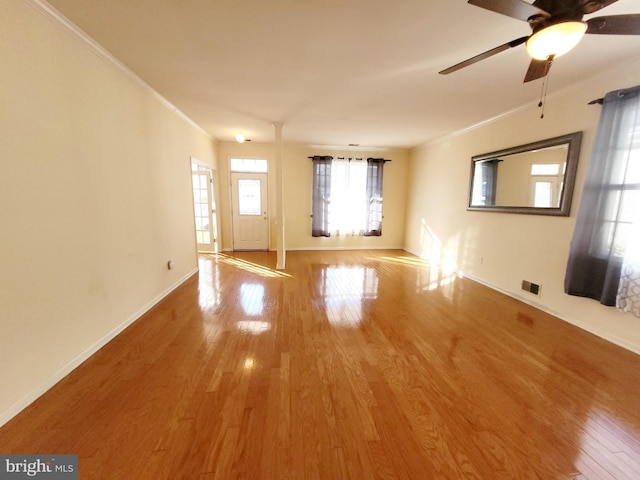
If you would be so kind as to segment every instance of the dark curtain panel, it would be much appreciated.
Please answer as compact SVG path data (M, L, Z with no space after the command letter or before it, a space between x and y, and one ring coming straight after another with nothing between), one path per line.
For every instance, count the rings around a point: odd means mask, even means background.
M365 236L382 236L382 230L383 172L385 159L380 159L368 158L366 193L368 203Z
M331 166L333 157L329 156L312 156L313 168L313 189L312 212L312 237L330 237L329 224L329 211L331 192Z
M496 205L496 190L498 167L499 163L503 161L499 159L495 159L483 162L482 161L481 167L482 189L485 205L491 206Z
M604 99L597 132L591 156L583 194L572 241L565 279L565 293L597 299L604 305L615 306L621 271L629 234L633 224L629 217L637 208L631 197L638 186L629 183L630 162L633 149L634 130L640 122L640 88L610 92Z

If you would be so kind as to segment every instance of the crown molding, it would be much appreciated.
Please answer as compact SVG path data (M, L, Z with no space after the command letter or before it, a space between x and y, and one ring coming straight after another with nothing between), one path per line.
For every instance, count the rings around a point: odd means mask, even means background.
M67 18L60 12L44 0L22 0L29 5L46 18L59 27L101 59L112 66L121 74L148 94L166 108L177 116L191 125L212 140L216 140L199 125L181 111L153 88L134 72L81 29Z

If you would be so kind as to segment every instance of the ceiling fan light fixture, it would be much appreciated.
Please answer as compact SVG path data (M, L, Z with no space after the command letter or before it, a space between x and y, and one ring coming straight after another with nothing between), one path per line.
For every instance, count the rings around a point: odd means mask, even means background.
M239 133L237 134L236 135L236 140L238 143L242 143L245 142L246 139L244 134L240 133Z
M575 47L580 41L584 35L587 29L587 23L579 21L568 21L554 24L542 29L535 33L527 40L526 45L528 53L533 59L540 60L548 60L551 56L557 57L566 53Z

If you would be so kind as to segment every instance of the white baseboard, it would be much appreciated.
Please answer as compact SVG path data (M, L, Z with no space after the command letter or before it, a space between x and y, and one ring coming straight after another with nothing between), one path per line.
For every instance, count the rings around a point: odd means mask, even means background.
M360 250L404 250L403 247L395 246L337 246L333 247L309 247L291 248L287 248L287 251L337 251Z
M323 247L307 247L301 247L287 248L286 251L336 251L359 250L404 250L403 246L345 246ZM226 253L232 253L235 251L232 249L222 249L221 252ZM277 250L271 249L268 251L274 252Z
M595 329L575 319L571 318L552 310L541 304L524 297L505 290L474 276L460 272L462 276L524 303L555 317L614 344L639 355L640 355L640 347L634 343L629 342L624 339L612 334Z
M27 407L99 350L129 326L141 317L192 276L198 272L198 268L196 267L163 292L153 299L138 311L92 345L85 351L77 356L30 391L6 410L0 413L0 427L6 423Z
M545 306L530 299L505 290L477 277L466 273L462 271L457 271L460 275L517 300L532 306L537 309L554 316L559 319L623 348L632 352L640 355L640 346L625 339L612 334L608 332L596 329L578 320L552 310ZM414 255L419 258L423 258L417 252L413 252L405 248L405 251Z

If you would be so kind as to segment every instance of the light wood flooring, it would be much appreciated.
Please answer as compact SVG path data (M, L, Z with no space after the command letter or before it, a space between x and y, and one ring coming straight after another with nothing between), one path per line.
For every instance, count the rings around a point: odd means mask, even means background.
M274 272L275 258L272 252L200 256L200 272L173 293L0 430L0 453L78 453L80 478L117 480L340 479L640 479L640 357L610 344L549 315L467 279L444 274L403 251L360 251L356 252L288 252L286 272Z

